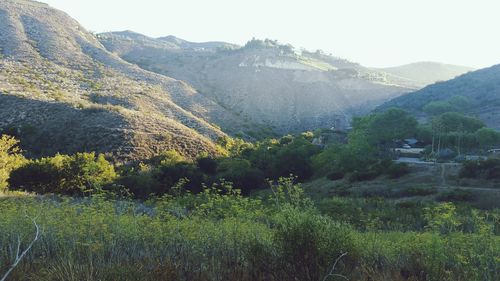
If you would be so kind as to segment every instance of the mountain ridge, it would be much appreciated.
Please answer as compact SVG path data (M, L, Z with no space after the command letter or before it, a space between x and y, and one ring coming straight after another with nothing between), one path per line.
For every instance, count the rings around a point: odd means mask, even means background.
M148 70L188 82L203 94L255 123L270 124L277 133L287 133L314 129L320 127L346 127L351 116L367 112L384 101L414 89L397 83L385 73L372 70L346 60L316 52L298 51L290 45L281 44L274 40L251 40L244 46L237 48L235 44L230 48L217 48L198 50L177 45L178 39L167 41L145 36L146 40L135 40L137 33L129 34L109 32L98 34L98 38L107 49L128 61Z
M185 82L144 70L107 51L93 34L89 33L76 21L63 12L36 2L21 0L7 0L0 2L0 100L0 131L8 131L17 133L28 150L33 149L37 139L42 138L60 146L54 149L42 148L40 155L52 154L56 151L70 153L91 148L99 152L110 152L120 159L133 159L149 157L166 149L175 149L191 157L203 152L217 153L213 140L226 135L216 124L226 124L235 130L248 123L197 92ZM96 143L112 135L111 131L127 126L121 138L111 138L114 145L107 151L94 144L84 144L83 135L93 135ZM103 119L109 118L117 121L100 134L91 131L90 127L99 127L104 121L89 117L88 111L100 111ZM75 112L66 116L63 110L51 111L52 104L63 104L68 111ZM75 145L67 143L65 131L72 132ZM38 132L23 132L22 127L39 127ZM45 124L36 120L45 118L56 124ZM28 114L38 110L40 117ZM16 109L17 105L25 109L24 113ZM130 148L122 154L123 146ZM80 133L75 129L69 126L82 129ZM121 118L112 118L117 113ZM72 119L64 121L63 116ZM62 118L53 118L55 114Z
M454 97L459 97L466 100L461 107L454 110L470 115L477 116L482 120L490 127L500 129L500 64L494 66L478 70L461 75L451 80L437 83L428 86L420 90L392 100L382 105L379 109L380 111L389 107L399 107L407 110L423 118L431 117L424 110L425 106L434 102L450 102Z
M375 68L388 73L400 77L414 81L416 86L423 87L437 82L449 80L468 72L476 70L475 68L465 66L448 64L438 62L426 61L416 62L393 67L379 68Z

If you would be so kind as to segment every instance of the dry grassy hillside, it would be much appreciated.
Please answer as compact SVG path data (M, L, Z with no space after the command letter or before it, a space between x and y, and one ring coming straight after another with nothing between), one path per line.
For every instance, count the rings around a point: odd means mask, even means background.
M172 36L156 39L128 31L111 33L99 34L98 38L107 49L127 60L149 70L187 81L202 93L235 112L254 122L271 125L274 130L280 133L309 130L321 127L345 127L352 115L366 113L381 103L411 90L401 80L379 71L374 71L351 62L321 53L299 52L289 45L283 45L271 40L252 40L243 47L239 47L225 43L192 43Z
M5 0L0 2L0 131L18 135L27 149L35 155L52 154L57 151L67 153L92 150L109 153L120 159L131 159L150 156L166 149L177 149L186 155L193 156L201 152L216 153L212 140L226 134L213 124L217 123L231 131L238 131L250 124L197 92L186 83L141 69L108 52L95 37L67 15L44 4L32 1Z

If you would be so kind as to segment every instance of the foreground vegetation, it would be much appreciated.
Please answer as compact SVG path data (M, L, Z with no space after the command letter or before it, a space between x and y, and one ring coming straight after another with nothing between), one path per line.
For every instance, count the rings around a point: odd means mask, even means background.
M344 277L354 280L498 280L500 276L500 240L496 224L480 214L473 218L476 228L467 230L461 227L463 223L454 213L454 205L450 203L438 205L425 211L424 226L421 231L377 231L378 225L364 225L365 231L344 222L344 218L322 214L291 179L283 179L273 187L274 195L269 198L255 198L243 197L228 184L222 183L195 195L189 193L152 199L143 203L112 199L100 194L86 199L25 197L1 199L0 210L2 217L0 221L0 270L5 271L15 258L17 238L22 239L22 248L31 241L35 231L32 219L40 226L42 234L26 257L13 272L10 280L340 280ZM336 200L330 207L335 208L343 203ZM354 211L346 209L345 215Z

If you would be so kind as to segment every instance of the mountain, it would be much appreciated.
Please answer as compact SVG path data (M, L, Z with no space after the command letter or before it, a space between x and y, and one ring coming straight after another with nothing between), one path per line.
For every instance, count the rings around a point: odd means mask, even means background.
M409 84L419 88L432 84L436 82L449 80L463 74L475 70L469 67L445 64L433 62L418 62L410 64L394 67L377 69L379 70L403 79L407 79Z
M148 157L167 149L175 149L188 156L194 156L202 152L217 153L213 140L226 135L218 126L224 127L228 132L235 132L254 126L197 91L185 82L144 70L107 51L93 34L89 33L77 22L64 13L40 2L21 0L1 0L0 5L0 132L14 134L20 138L25 149L35 156L82 151L109 152L112 158L127 160Z
M450 108L454 111L458 111L467 114L476 116L483 120L489 127L500 129L500 65L496 65L491 67L468 73L451 80L434 84L420 90L392 100L381 106L380 109L391 107L400 107L410 111L424 118L427 117L432 104L435 109L444 108Z
M129 62L136 64L144 69L185 81L192 85L202 94L254 123L269 124L274 132L287 133L314 129L320 127L346 127L352 115L365 113L388 100L416 89L404 79L320 52L298 51L290 45L284 45L272 40L252 40L242 47L223 42L193 43L171 36L160 38L152 38L129 31L98 34L98 39L109 50Z

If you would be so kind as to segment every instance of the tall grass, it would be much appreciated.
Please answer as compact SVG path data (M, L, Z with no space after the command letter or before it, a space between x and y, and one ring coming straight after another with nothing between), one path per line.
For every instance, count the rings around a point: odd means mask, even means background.
M336 222L332 218L319 214L311 202L283 192L294 192L293 188L280 188L276 197L280 204L242 197L235 191L214 189L198 195L185 195L175 198L167 197L144 203L111 200L98 196L88 199L20 197L16 198L0 198L0 275L13 262L18 234L24 245L32 239L34 228L30 218L34 218L42 229L41 238L7 280L269 280L341 280L343 276L355 280L500 280L500 238L487 231L470 234L459 232L444 234L430 231L422 232L360 232L345 224ZM343 255L334 268L335 275L327 276L336 259Z

